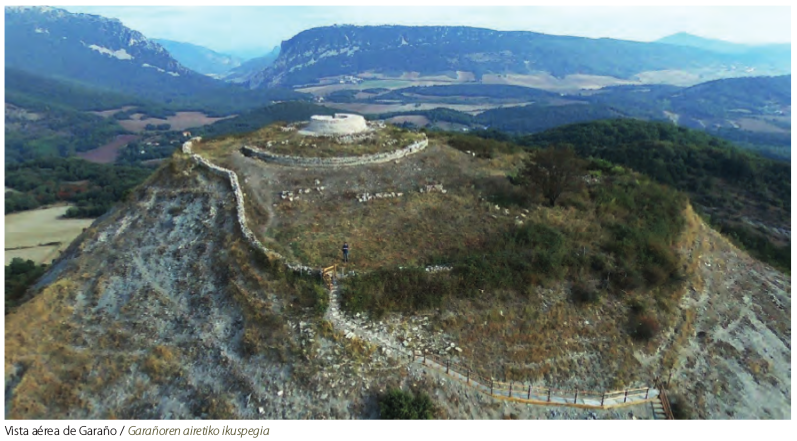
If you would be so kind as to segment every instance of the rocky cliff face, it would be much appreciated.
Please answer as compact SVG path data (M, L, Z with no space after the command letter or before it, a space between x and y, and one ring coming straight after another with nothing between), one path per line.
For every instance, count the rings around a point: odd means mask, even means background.
M120 20L88 14L74 14L61 9L46 7L7 7L5 11L7 46L7 57L11 56L11 63L17 63L18 52L23 51L32 58L36 58L36 52L47 52L57 49L62 56L75 56L79 53L84 57L92 55L125 62L136 66L162 70L166 73L179 74L193 73L179 63L159 44L148 39L139 32L125 27Z
M694 48L608 39L596 39L549 35L531 32L509 32L467 27L351 26L332 26L307 30L282 43L280 55L274 64L250 80L250 87L309 84L325 77L371 73L399 76L404 73L415 72L425 75L456 75L456 71L472 73L477 80L486 73L503 74L549 73L557 77L580 74L629 78L642 72L672 69L719 69L734 63L744 65L745 61L728 54L719 54Z

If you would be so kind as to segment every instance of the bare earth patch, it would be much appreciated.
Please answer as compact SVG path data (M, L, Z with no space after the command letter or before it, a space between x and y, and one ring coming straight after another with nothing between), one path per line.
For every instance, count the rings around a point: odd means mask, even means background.
M128 145L130 143L140 138L136 135L117 135L114 140L100 147L89 151L77 153L77 156L88 161L92 162L105 164L114 162L118 156L120 150Z

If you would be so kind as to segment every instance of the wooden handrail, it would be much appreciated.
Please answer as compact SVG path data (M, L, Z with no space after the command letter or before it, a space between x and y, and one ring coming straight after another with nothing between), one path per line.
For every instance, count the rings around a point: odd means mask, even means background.
M675 420L674 415L672 411L671 406L664 387L660 385L659 395L659 399L662 405L662 409L664 410L665 415L668 420Z

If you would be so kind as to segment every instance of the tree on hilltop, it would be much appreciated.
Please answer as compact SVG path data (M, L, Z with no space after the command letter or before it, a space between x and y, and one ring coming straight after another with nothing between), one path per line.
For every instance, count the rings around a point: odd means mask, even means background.
M557 200L564 192L576 190L579 186L585 169L585 161L576 155L571 145L564 144L551 147L537 151L525 164L519 176L521 183L533 191L540 192L551 206L555 206Z

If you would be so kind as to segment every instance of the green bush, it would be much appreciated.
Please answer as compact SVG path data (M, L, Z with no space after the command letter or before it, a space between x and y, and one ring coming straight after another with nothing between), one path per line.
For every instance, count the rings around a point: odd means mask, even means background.
M396 388L390 390L379 399L380 418L385 419L412 420L434 419L435 407L428 395L424 393L420 393L414 396L409 392L405 392L400 389Z
M9 265L5 265L5 302L6 314L10 308L17 305L29 287L33 285L46 271L46 265L36 265L32 260L24 260L20 258L13 258Z

